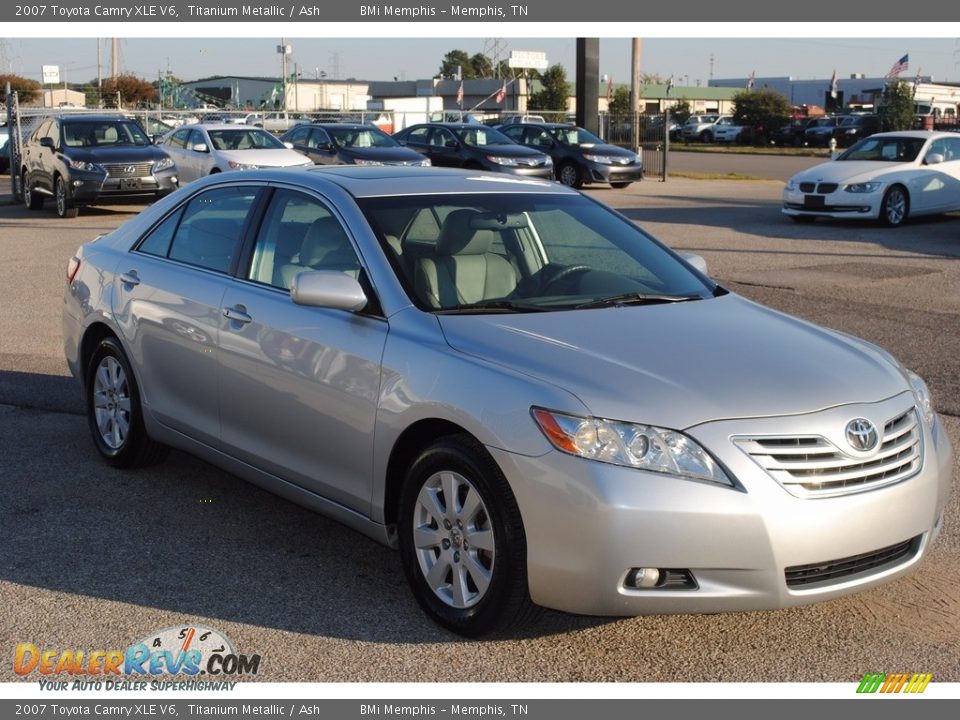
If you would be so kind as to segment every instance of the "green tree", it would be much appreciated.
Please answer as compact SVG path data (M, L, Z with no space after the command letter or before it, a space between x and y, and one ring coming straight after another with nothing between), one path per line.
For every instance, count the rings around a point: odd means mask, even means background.
M914 123L915 116L913 94L911 85L907 82L898 80L887 84L884 91L879 111L882 131L899 131L911 129Z
M542 73L541 80L544 89L530 96L529 109L555 111L565 111L567 107L567 100L570 94L565 71L561 64L555 64Z
M678 123L682 124L686 122L689 117L692 113L692 109L688 100L680 101L670 108L671 118Z
M620 86L615 89L614 96L608 104L608 111L611 115L618 116L627 115L630 111L630 92L626 87Z
M27 104L36 100L41 97L41 86L38 81L12 74L0 74L0 92L4 92L8 82L11 87L11 91L18 93L18 102L21 104Z
M783 124L789 118L791 111L790 103L785 96L773 90L767 89L762 89L751 91L742 91L734 95L734 119L736 123L752 129L762 136Z
M494 77L494 69L490 58L482 53L477 53L470 58L469 63L472 73L472 77L477 78L490 78Z
M458 68L461 70L463 79L474 77L470 58L466 51L459 49L454 49L445 54L438 73L439 77L455 77L458 72Z

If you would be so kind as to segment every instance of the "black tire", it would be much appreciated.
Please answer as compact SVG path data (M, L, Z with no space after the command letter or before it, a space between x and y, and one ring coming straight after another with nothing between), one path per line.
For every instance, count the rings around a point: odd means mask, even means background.
M469 637L501 632L535 619L538 609L531 601L527 585L526 540L520 512L508 483L493 459L473 437L463 434L442 438L421 452L406 474L399 501L399 544L404 571L417 602L434 621L456 633ZM414 532L421 540L418 548Z
M561 184L578 189L583 186L583 175L581 169L576 163L570 162L565 162L557 170L557 178Z
M41 210L44 204L44 197L37 193L33 192L27 181L26 172L23 171L21 183L25 207L30 210Z
M879 219L882 224L887 227L898 227L904 223L909 215L909 197L905 188L899 185L895 185L888 189L883 199L880 210Z
M101 341L91 358L85 379L87 419L96 448L107 463L120 468L139 467L154 464L166 456L168 448L150 438L145 429L136 379L120 343L114 337L107 337Z
M611 187L616 189L620 189L628 187L632 183L628 181L626 182L610 182Z
M709 131L703 131L699 137L700 141L704 143L713 143L713 134Z
M804 224L808 224L812 223L816 221L816 216L806 215L789 215L790 219L794 222Z
M78 210L74 205L68 194L66 184L63 179L63 177L58 175L55 179L55 187L54 191L56 211L59 217L67 219L77 217Z

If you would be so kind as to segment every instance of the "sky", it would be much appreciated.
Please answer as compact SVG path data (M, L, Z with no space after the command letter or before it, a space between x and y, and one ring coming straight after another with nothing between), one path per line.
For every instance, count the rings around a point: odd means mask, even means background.
M960 38L930 37L777 37L643 37L641 45L641 72L667 78L673 75L676 85L706 85L709 79L791 76L796 79L829 79L835 69L840 79L858 73L881 78L902 55L909 54L909 68L903 77L910 80L919 72L937 82L960 82ZM470 55L480 52L508 57L510 50L545 51L549 64L562 63L572 81L575 69L575 38L571 37L519 37L493 38L473 37L433 38L348 38L286 37L285 42L293 47L288 62L297 64L304 78L312 78L323 72L330 78L367 80L418 79L433 77L438 71L444 54L453 49L463 49ZM279 37L214 38L198 34L189 38L126 37L120 40L120 69L151 80L167 70L184 81L217 75L280 76ZM0 38L0 73L10 72L39 80L42 65L59 65L68 82L84 82L97 77L97 39L92 37ZM630 84L631 41L627 37L600 37L600 74L612 76L614 83ZM103 76L109 75L110 40L101 40ZM193 33L209 32L210 27L201 27Z

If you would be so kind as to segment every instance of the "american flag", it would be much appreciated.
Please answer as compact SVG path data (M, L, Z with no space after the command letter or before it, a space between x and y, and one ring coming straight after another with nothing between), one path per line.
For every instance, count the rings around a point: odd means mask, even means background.
M838 82L836 70L834 69L831 81L830 88L830 94L833 99L837 99L838 89Z
M506 94L506 82L504 81L501 87L498 91L495 98L495 102L500 103L504 101Z
M457 105L462 107L464 95L463 81L461 80L457 93L456 98Z
M898 78L900 74L906 71L909 66L907 53L894 64L885 76L885 79L889 80Z

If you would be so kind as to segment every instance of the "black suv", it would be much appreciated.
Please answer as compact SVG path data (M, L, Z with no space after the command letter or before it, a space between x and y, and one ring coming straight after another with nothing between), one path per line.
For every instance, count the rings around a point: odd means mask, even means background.
M876 133L880 131L880 119L878 115L868 114L844 117L834 130L834 136L839 147L848 147L863 138Z
M524 123L500 127L502 133L516 142L537 149L550 155L553 160L557 179L563 184L577 188L589 183L608 183L615 188L622 188L643 178L643 161L633 152L615 145L608 144L588 130L573 125L553 123Z
M172 192L179 186L174 163L164 151L153 144L137 122L119 115L66 115L43 119L24 145L20 173L25 204L31 210L41 209L46 197L54 197L58 216L66 218L76 216L80 205L152 200Z
M463 167L549 179L553 179L553 160L547 155L534 149L517 144L498 131L484 125L453 123L432 123L411 126L392 136L401 143L428 157L434 166Z

